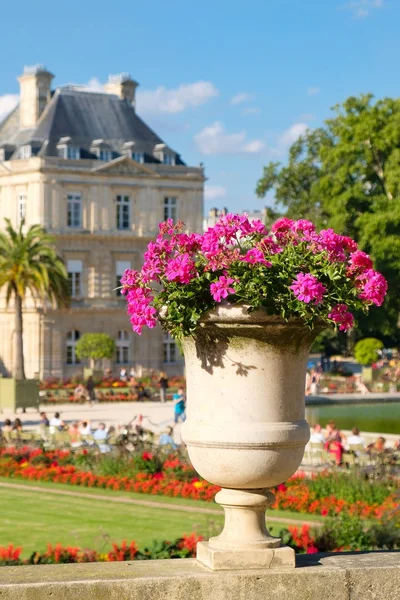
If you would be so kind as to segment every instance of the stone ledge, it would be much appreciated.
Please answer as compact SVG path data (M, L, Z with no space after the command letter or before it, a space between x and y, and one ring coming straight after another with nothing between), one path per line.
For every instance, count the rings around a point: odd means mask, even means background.
M397 600L400 596L400 552L372 552L355 554L319 554L297 557L297 570L210 571L193 559L146 561L136 561L121 563L102 563L7 567L0 567L0 600L187 600L285 600Z

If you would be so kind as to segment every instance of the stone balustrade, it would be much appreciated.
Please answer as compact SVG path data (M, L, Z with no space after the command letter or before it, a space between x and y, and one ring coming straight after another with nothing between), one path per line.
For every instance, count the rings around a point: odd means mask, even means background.
M297 569L277 569L213 572L202 566L194 559L77 564L7 567L0 568L0 600L98 600L198 600L330 600L397 600L400 596L400 552L368 552L341 554L320 554L297 556Z

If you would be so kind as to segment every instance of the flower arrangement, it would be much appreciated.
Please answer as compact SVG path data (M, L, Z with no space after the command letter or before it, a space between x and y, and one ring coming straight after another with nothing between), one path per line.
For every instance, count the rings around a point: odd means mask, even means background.
M250 222L246 215L227 214L203 234L184 233L184 222L173 223L171 219L159 225L159 234L154 242L149 242L141 271L127 270L121 280L121 293L126 296L128 313L134 331L140 335L144 326L153 328L158 322L177 339L193 334L200 319L208 311L223 303L247 305L249 311L263 308L271 315L278 315L285 319L299 318L311 329L317 320L346 331L354 325L354 312L361 310L367 312L371 305L381 306L387 291L386 279L374 269L371 258L357 247L356 242L329 229L317 232L312 222L302 219L295 221L285 218L278 219L269 232L260 220Z

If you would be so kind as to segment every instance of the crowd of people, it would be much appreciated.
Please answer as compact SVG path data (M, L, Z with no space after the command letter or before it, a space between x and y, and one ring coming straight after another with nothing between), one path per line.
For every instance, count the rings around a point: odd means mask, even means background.
M123 425L117 430L112 426L108 427L102 421L94 428L89 420L67 422L62 419L60 412L56 412L50 419L46 413L41 411L38 432L41 440L50 442L60 436L56 434L65 433L65 439L71 447L78 447L84 444L97 445L101 452L107 452L111 450L110 439L115 438L124 430ZM12 423L10 419L6 419L0 431L0 441L5 442L18 440L23 430L23 425L20 419L16 418ZM185 391L181 386L173 396L173 420L175 424L186 421L186 402ZM159 436L158 445L163 446L169 446L173 449L179 447L173 437L173 427L169 426ZM135 435L140 437L145 431L142 425L142 416L134 426Z
M362 436L358 427L353 428L350 435L346 437L337 427L335 421L331 421L326 424L325 432L320 424L315 424L312 429L310 440L311 445L318 445L332 455L337 466L343 466L343 455L347 453L353 454L353 456L358 457L365 453L370 456L377 455L390 451L386 444L386 439L381 436L368 445ZM400 449L400 440L394 446L395 450Z

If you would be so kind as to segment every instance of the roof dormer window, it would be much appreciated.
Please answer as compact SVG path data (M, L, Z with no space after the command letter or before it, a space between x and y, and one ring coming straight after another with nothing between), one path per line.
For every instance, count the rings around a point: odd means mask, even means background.
M175 166L176 162L176 154L164 144L157 144L154 149L154 155L161 163L166 165Z
M27 159L31 158L32 154L32 149L30 145L25 145L20 147L20 158L23 159Z
M124 155L134 160L139 163L143 164L145 161L145 156L144 152L141 152L136 149L135 148L135 142L131 141L129 142L125 142L123 145L123 149L122 151Z
M73 160L79 160L81 156L80 148L71 144L71 137L66 137L61 139L57 145L57 149L59 157L64 159Z
M93 140L90 150L100 161L108 162L112 160L113 156L112 150L106 145L102 139Z

